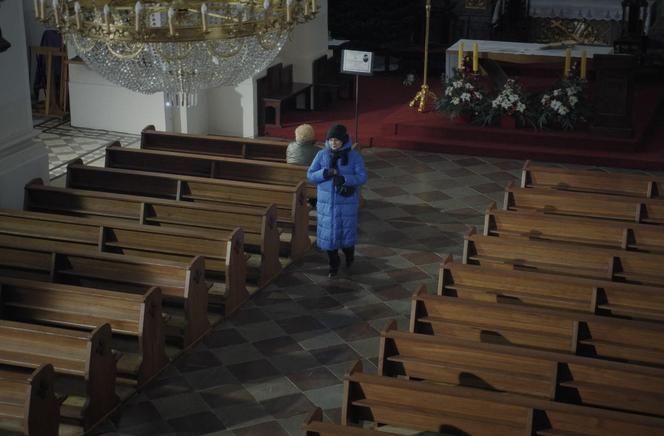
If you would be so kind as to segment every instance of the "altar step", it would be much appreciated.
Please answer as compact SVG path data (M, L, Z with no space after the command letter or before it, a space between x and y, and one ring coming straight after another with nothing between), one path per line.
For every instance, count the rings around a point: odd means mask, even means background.
M532 128L508 129L470 125L459 125L448 119L443 115L439 115L439 122L427 124L416 122L411 123L405 122L385 123L381 130L382 135L381 139L392 139L403 142L404 138L424 138L434 141L487 144L496 144L502 147L508 145L530 149L551 148L559 147L564 150L569 150L571 144L576 148L591 150L630 152L637 150L642 142L645 131L637 132L633 138L619 138L594 135L590 132L560 132L556 131L548 132L536 131Z
M529 145L513 143L508 141L504 142L456 139L448 137L432 137L397 135L376 137L373 142L375 146L383 147L452 154L458 154L498 158L543 161L617 167L627 167L636 169L661 171L664 166L664 155L654 152L630 153L582 148L578 148L583 143L571 142L565 142L556 147L545 147L538 144ZM493 132L486 132L484 137L493 136ZM533 143L537 142L536 137Z

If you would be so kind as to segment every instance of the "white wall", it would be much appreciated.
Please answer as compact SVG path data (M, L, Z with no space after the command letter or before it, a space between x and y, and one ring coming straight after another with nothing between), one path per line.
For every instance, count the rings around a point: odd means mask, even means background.
M165 105L163 93L157 93L150 95L140 94L114 84L108 81L84 64L70 64L70 94L71 126L107 130L137 134L148 124L153 124L159 130L170 130L172 126L172 116L169 109Z
M215 88L208 91L208 131L212 134L216 134L255 137L258 132L256 112L256 79L265 76L264 70L234 88L226 87ZM312 62L318 57L327 53L327 0L319 0L320 10L315 20L305 24L297 26L282 51L273 63L293 64L293 81L308 83L312 83Z
M276 61L286 64L293 64L293 75L294 81L308 83L312 83L312 61L324 54L327 54L328 48L328 23L327 0L318 0L320 8L316 19L305 24L297 26L294 30L289 40Z
M0 27L3 33L3 37L11 43L11 48L0 55L0 207L11 208L20 208L22 204L23 187L30 179L38 177L48 180L48 156L44 147L31 141L35 134L32 124L31 104L29 89L29 76L27 58L27 48L23 15L23 3L15 0L0 3Z
M255 78L250 78L242 82L235 87L220 87L211 89L207 91L208 101L208 110L207 117L209 129L208 133L213 134L252 137L256 136L257 130L257 121L255 115L256 107L256 83Z

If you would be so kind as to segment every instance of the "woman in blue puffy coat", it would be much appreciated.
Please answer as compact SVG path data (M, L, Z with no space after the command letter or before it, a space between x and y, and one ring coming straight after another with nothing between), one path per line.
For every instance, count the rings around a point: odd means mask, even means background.
M351 140L344 125L334 125L327 134L325 146L322 150L318 152L308 170L307 176L310 182L317 184L317 243L319 247L327 252L329 260L329 277L336 276L340 265L339 248L344 252L347 268L354 262L354 248L357 236L357 224L359 201L359 195L358 188L366 182L367 176L363 160L360 154L352 149Z

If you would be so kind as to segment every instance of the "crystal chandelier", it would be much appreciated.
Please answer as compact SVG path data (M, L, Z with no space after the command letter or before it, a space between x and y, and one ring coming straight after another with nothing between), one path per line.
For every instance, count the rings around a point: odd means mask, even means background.
M35 16L48 26L57 28L91 68L110 81L131 90L146 94L165 91L167 105L186 107L195 105L198 91L223 85L234 86L269 66L282 48L295 25L309 21L315 17L318 9L316 0L210 0L206 1L186 0L159 1L109 0L34 0Z

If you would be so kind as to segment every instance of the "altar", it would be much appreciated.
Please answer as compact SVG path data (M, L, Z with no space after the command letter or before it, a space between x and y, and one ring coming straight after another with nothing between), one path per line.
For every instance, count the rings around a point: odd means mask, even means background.
M466 53L471 52L474 43L477 42L479 47L479 58L492 59L490 60L517 63L541 63L560 62L562 71L562 66L565 55L565 49L544 49L546 44L482 40L478 41L462 39L455 43L446 50L446 76L450 77L453 73L458 61L458 52L459 44L463 42ZM588 59L592 59L596 54L613 54L613 48L608 46L582 45L577 45L571 48L572 58L580 58L584 49L586 51Z

